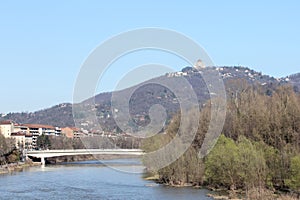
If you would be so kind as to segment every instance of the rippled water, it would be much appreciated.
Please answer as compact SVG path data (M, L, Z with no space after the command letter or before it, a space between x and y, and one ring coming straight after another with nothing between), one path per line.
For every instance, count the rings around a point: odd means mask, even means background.
M148 200L152 199L169 200L196 199L211 199L206 196L207 191L198 189L188 188L174 188L155 184L150 181L142 180L142 173L126 173L121 171L141 171L143 168L138 160L134 159L128 159L124 160L116 160L106 161L104 163L114 167L108 167L97 161L91 161L71 163L60 165L47 166L44 168L38 167L34 168L30 168L22 172L18 172L11 175L0 175L0 199L86 199L121 200Z

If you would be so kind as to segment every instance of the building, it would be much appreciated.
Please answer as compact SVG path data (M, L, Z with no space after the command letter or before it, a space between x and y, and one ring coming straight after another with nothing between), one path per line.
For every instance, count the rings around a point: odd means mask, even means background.
M13 132L20 132L27 133L28 131L28 127L20 124L14 124L14 127Z
M6 121L4 121L0 122L0 131L2 135L6 138L9 138L10 137L12 132L14 132L14 122L10 120Z
M57 136L61 136L62 132L62 129L58 127L55 127L55 135Z
M24 132L15 132L11 133L11 139L12 137L15 141L15 145L17 149L21 149L25 148L26 144L25 146L25 137L26 133Z
M29 150L37 149L37 138L43 134L45 135L52 136L61 136L62 134L63 129L59 127L49 126L51 125L35 124L18 124L10 120L6 120L8 121L4 121L0 122L0 133L4 135L5 138L11 138L15 139L16 145L15 144L16 147L21 149L23 148ZM70 128L68 127L64 129L64 134L68 137L75 138L79 138L84 133L77 128Z
M36 149L37 147L37 138L43 134L46 135L52 136L56 136L60 131L59 129L49 125L35 124L23 124L23 126L27 127L27 131L28 137L31 137L31 142L29 138L26 140L29 146L30 142L31 144L32 149Z
M62 135L63 135L69 138L79 138L83 136L83 135L82 131L78 128L74 127L64 127L66 128L62 128Z
M29 150L33 150L32 138L32 134L26 133L25 138L25 149L31 151Z
M24 149L31 150L33 149L32 144L32 135L29 131L29 130L28 126L21 124L14 124L14 137L16 141L16 147L18 148L23 147ZM21 141L25 141L24 142L23 146L19 146L18 144L22 144ZM24 135L24 138L23 138L21 133L25 134ZM15 135L15 133L18 133L18 135Z

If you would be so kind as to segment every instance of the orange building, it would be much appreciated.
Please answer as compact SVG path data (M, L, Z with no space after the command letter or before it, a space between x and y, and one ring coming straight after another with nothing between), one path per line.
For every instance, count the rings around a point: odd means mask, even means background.
M82 133L80 129L75 127L64 127L66 128L62 128L62 135L63 135L69 138L78 138L82 136Z

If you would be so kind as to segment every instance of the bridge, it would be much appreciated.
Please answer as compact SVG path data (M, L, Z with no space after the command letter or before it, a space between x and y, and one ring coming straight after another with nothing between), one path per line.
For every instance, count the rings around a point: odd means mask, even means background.
M45 163L45 159L47 158L54 157L67 156L86 155L134 155L139 156L144 155L144 154L143 150L139 149L77 149L73 150L56 150L30 151L26 152L26 158L31 157L39 158L41 159L41 163L44 167Z

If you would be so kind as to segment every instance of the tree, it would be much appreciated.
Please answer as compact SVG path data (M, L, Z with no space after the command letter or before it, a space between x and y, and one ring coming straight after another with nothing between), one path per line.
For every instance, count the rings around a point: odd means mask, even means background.
M197 156L194 152L199 152L202 148L203 139L207 131L211 118L210 102L208 101L201 110L198 130L191 147L179 158L175 162L164 168L158 171L161 182L169 184L179 184L191 182L196 182L200 183L204 182L213 187L223 187L234 190L237 189L242 189L247 191L248 198L252 198L264 199L268 189L291 189L296 191L300 191L300 95L294 92L292 87L288 86L270 86L250 85L246 82L228 83L234 86L228 89L227 112L225 124L223 128L223 135L220 136L215 146L207 156L202 160L196 160ZM159 134L144 141L142 147L146 152L151 152L164 146L172 140L177 133L180 126L180 114L174 116L168 126L166 134ZM201 171L205 165L205 175L202 173L196 174L196 170ZM186 120L193 119L193 115L189 115ZM189 127L183 127L185 131L189 132Z
M218 140L215 146L212 150L208 155L205 161L205 175L207 179L208 183L217 186L221 186L229 188L232 190L235 190L240 181L240 178L237 173L238 169L237 163L238 155L238 150L237 146L233 140L222 135L221 135Z
M5 155L7 152L7 146L5 138L1 133L0 135L0 164L4 164L6 160L5 159Z
M37 147L40 149L45 150L50 148L51 147L51 143L48 135L43 134L37 138Z
M209 154L206 159L205 163L206 167L205 174L209 183L214 185L227 187L232 190L239 189L245 189L247 191L253 188L264 188L267 174L267 169L263 151L258 145L250 140L243 136L240 137L236 143L231 139L221 135L217 143L214 148Z
M294 190L299 191L300 191L300 155L297 155L291 158L290 174L290 178L286 180L286 182L287 186L288 186Z
M200 185L203 183L204 167L203 161L199 158L197 149L198 145L192 144L179 158L169 165L161 169L156 172L151 173L158 173L159 177L158 181L164 184L173 185L184 185L189 184L196 185ZM144 140L143 139L142 148L147 152L152 152L161 148L168 144L177 134L183 134L179 130L181 120L181 116L178 112L172 119L170 124L167 129L165 134L157 134ZM156 158L157 160L150 162L147 160L143 160L146 167L150 169L152 165L155 165L155 162L165 162L161 159L168 159L170 155L169 156ZM193 112L188 112L189 117L193 117ZM172 150L174 152L178 151L176 145ZM183 130L189 131L191 127L187 127ZM186 137L182 137L181 140L186 140ZM182 152L179 149L178 152Z
M182 186L186 184L191 184L196 186L197 185L198 186L203 184L204 170L204 165L202 161L198 156L198 154L196 150L192 147L190 147L185 153L174 162L168 166L163 168L159 170L159 181L162 183L172 185L180 185Z
M14 163L20 161L20 151L19 151L15 149L15 150L12 151L7 157L7 162L10 163Z
M237 170L242 182L243 187L246 189L246 192L254 188L259 188L259 190L262 190L265 186L266 179L267 175L267 168L263 150L261 149L259 145L251 141L243 136L241 136L238 141L237 148L238 146L238 155L237 164L238 170Z
M1 133L0 136L0 164L3 164L15 162L20 160L20 156L19 153L21 153L17 150L16 149L15 144L15 140L11 138L5 138Z

